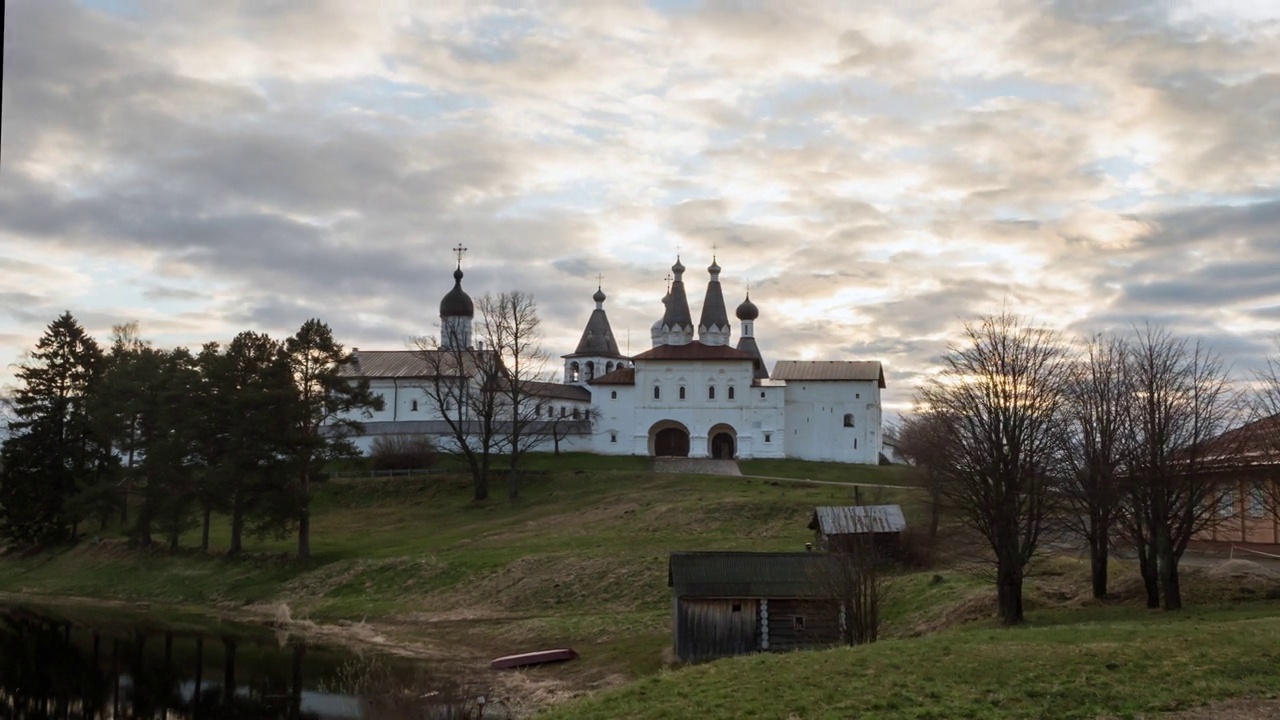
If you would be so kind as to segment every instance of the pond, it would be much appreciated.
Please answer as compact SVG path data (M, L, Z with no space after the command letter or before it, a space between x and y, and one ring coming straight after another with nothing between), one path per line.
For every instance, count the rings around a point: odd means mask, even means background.
M307 720L502 718L501 708L483 704L486 690L422 663L306 644L265 628L200 619L159 621L149 615L100 609L0 606L0 717L20 719L113 720L260 718Z

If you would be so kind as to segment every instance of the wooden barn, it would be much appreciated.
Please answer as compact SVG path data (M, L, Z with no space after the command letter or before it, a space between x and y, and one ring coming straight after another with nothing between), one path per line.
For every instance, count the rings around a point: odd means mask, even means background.
M823 551L836 552L854 551L864 546L868 538L881 558L895 558L900 546L901 534L907 527L900 505L871 505L869 506L819 507L815 509L808 527L815 532L815 547Z
M826 556L818 553L672 552L669 562L669 585L672 590L674 648L683 662L699 662L734 655L763 651L776 652L829 646L840 642L840 604L822 589L821 579Z

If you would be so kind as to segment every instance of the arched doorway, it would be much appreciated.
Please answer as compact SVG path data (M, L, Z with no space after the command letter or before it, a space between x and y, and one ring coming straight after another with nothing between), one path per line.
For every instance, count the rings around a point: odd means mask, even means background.
M654 425L650 431L650 442L652 455L656 457L688 457L690 448L690 438L687 428L682 424L672 421L663 421Z
M719 424L712 427L708 433L708 453L711 458L718 459L735 459L737 447L735 430L727 424Z

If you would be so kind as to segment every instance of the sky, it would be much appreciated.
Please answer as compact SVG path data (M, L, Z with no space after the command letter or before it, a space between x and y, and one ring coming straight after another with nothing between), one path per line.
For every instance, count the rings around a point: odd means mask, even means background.
M696 319L714 254L730 309L749 291L760 312L755 335L766 359L878 359L886 365L886 408L901 411L966 321L1006 309L1077 336L1152 322L1211 345L1242 378L1276 354L1280 322L1280 4L1243 0L877 1L707 1L512 3L314 0L7 0L4 30L3 116L0 131L0 388L54 317L68 309L105 345L115 324L138 320L142 335L161 348L229 339L242 329L287 336L311 316L325 320L348 348L406 349L410 338L438 333L438 301L451 287L455 244L466 245L464 286L473 297L519 288L537 299L549 353L573 351L601 276L609 317L623 350L646 350L671 265L680 255Z

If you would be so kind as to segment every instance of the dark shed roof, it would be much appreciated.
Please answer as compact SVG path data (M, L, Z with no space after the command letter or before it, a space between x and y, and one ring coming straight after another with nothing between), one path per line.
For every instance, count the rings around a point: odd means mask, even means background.
M818 529L824 535L856 534L868 532L876 533L903 532L907 527L900 505L877 505L873 506L816 507L808 529Z
M635 372L634 368L623 367L597 377L588 382L592 385L634 385L635 379Z
M673 552L669 560L669 584L677 597L764 598L820 597L826 594L821 589L821 565L827 555L813 552L783 553L731 552Z

